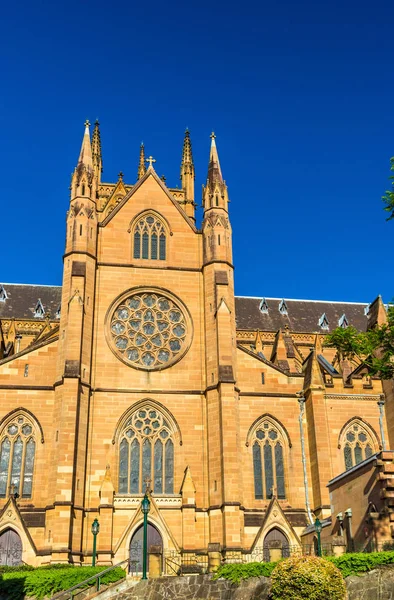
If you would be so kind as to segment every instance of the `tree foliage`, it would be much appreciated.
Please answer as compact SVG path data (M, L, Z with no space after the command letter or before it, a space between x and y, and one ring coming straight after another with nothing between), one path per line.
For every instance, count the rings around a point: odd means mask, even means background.
M385 204L384 210L390 213L386 220L390 220L394 218L394 175L392 175L388 178L391 180L393 186L391 190L387 190L385 194L382 199ZM390 159L391 168L390 166L391 171L394 171L394 157Z
M390 379L394 378L394 305L390 305L387 312L387 322L381 325L377 325L366 332L359 332L353 327L344 328L338 327L325 337L324 346L334 348L337 350L339 360L358 358L368 369L370 376L378 376L382 379Z

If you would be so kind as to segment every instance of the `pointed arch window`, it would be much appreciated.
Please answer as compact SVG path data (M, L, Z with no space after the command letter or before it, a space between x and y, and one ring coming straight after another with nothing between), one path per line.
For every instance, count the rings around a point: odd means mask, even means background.
M19 414L12 419L4 428L0 436L0 498L4 498L8 497L10 493L18 493L21 498L31 498L32 494L33 478L36 443L35 429L33 423L24 414Z
M133 256L135 259L166 260L166 232L163 222L155 215L149 214L140 218L139 219L134 228L133 239Z
M342 437L343 443L343 450L345 469L347 470L360 463L373 455L376 451L375 444L371 434L366 426L358 421L353 421L346 429Z
M278 499L286 499L284 458L284 441L280 431L270 420L263 420L257 427L253 437L252 445L255 499L271 499L275 493Z
M144 492L146 488L146 481L150 480L154 494L174 494L174 448L173 431L168 421L158 409L149 406L137 410L127 421L120 436L119 455L119 494L139 494Z

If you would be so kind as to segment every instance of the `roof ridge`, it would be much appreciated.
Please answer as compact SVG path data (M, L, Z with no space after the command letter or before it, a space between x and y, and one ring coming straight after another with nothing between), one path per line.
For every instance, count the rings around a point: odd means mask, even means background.
M7 286L11 286L9 285L16 286L22 286L41 287L56 287L61 288L62 286L63 285L40 284L22 283L18 283L2 282L2 285Z
M342 301L323 300L303 299L299 299L282 297L252 296L235 295L235 298L241 298L261 300L264 298L266 300L277 300L279 301L284 300L287 302L291 301L300 302L312 302L321 303L340 304L363 305L361 306L367 305L366 306L370 304L370 302L364 302Z

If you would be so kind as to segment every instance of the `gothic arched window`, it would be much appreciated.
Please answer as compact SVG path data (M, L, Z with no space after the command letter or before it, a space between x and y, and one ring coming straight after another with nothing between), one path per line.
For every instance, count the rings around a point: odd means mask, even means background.
M21 498L30 498L32 495L32 489L34 465L36 443L35 438L35 429L31 420L27 418L24 414L18 414L11 420L6 425L0 435L0 498L6 498L10 493L18 493Z
M345 430L342 436L343 451L345 466L346 471L370 457L376 452L374 440L367 426L358 420L353 420Z
M274 493L278 499L285 499L286 495L285 488L284 447L284 443L282 435L277 427L269 419L265 419L258 424L252 439L255 499L271 499Z
M166 233L165 228L161 220L155 214L149 214L140 217L134 227L133 242L133 257L137 259L166 260Z
M124 426L119 439L119 493L130 494L136 494L143 493L146 488L146 481L150 480L154 494L174 494L174 443L171 425L156 407L148 406L140 408L129 418Z

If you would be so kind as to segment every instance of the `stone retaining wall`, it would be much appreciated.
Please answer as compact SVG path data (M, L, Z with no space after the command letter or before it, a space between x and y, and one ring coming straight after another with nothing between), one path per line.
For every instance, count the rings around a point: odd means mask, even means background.
M192 575L179 577L164 577L140 582L128 590L117 594L115 600L267 600L270 587L270 579L265 577L259 578L252 578L243 582L238 587L227 580L212 580L211 576L203 575Z
M105 600L112 598L119 600L269 600L270 579L265 577L257 578L251 578L236 585L227 580L214 580L208 575L192 575L180 577L165 577L138 582L126 590L118 589L115 593L116 584L112 585L113 593L105 592ZM361 576L351 576L345 579L348 593L347 600L394 600L394 565L380 567Z

